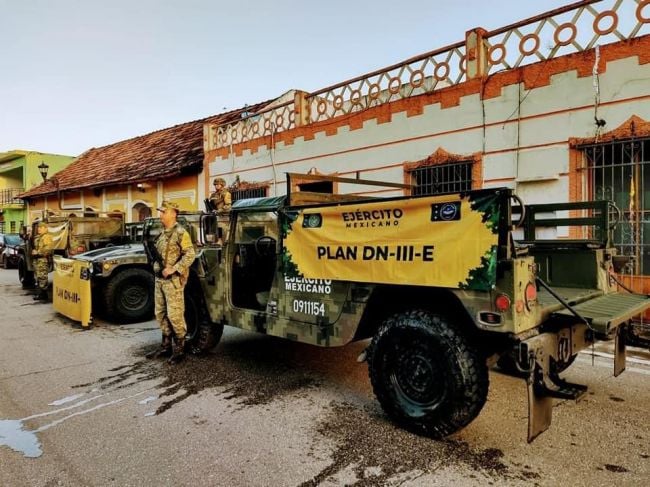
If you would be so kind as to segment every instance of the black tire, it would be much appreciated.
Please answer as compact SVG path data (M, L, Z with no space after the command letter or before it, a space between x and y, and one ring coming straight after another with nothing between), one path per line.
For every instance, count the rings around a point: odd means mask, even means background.
M154 277L151 271L139 268L129 268L121 271L111 277L104 289L104 309L107 316L119 323L129 323L145 321L151 319L154 309Z
M185 288L185 318L187 329L186 338L186 342L189 348L195 354L207 352L216 347L222 337L224 326L222 323L218 324L210 323L205 314L205 312L201 306L200 298L195 295L195 294L189 286Z
M0 256L0 267L2 267L4 269L8 269L9 267L9 265L7 260L1 253Z
M369 354L369 373L374 392L384 411L398 423L418 433L437 438L445 437L465 427L479 414L486 401L489 381L486 362L461 334L441 316L422 310L414 310L394 315L384 322L371 342Z
M22 288L29 289L33 288L35 283L35 279L33 271L27 270L26 263L23 257L21 257L18 264L18 272L19 280L22 285Z

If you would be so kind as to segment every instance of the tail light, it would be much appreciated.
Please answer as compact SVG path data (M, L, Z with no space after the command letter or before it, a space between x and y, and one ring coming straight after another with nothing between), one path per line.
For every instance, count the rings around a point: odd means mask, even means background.
M496 309L500 312L505 312L509 310L511 306L511 300L509 296L505 294L500 294L496 297L495 301L495 305Z
M70 256L71 255L75 255L79 253L83 253L85 251L85 247L82 245L80 245L75 248L71 248L69 251Z
M528 310L530 310L535 304L537 300L537 289L535 283L529 282L524 291L525 297L525 303Z

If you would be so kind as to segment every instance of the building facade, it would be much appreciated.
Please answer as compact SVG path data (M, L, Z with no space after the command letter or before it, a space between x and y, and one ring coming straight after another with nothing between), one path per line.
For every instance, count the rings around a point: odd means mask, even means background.
M650 0L585 0L490 32L480 27L467 32L462 40L389 67L311 93L295 92L294 100L252 114L236 123L206 125L205 163L208 179L219 175L235 185L243 180L270 195L285 194L284 172L312 172L417 184L417 193L426 194L503 186L513 188L526 203L559 202L610 199L623 211L614 240L620 252L633 257L630 273L637 276L650 275L650 172L644 170L650 159ZM374 195L400 195L400 191L342 185L319 189ZM570 230L552 230L550 237L567 238Z
M17 196L43 182L38 166L44 163L54 171L58 171L66 167L74 160L73 156L49 154L32 151L13 150L0 154L0 233L18 233L22 225L29 221L29 216L25 202Z

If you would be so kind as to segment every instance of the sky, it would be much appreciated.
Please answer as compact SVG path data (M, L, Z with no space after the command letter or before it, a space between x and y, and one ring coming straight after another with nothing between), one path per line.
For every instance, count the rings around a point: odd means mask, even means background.
M466 31L476 27L492 30L572 2L568 0L466 0L462 2L427 0L396 1L310 0L0 0L0 152L17 149L76 156L90 149L280 96L291 88L311 92L464 39Z

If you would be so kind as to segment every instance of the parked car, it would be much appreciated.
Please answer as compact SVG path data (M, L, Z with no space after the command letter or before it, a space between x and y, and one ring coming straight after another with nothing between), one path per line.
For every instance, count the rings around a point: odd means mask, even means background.
M17 248L21 245L22 241L19 234L0 234L0 267L7 269L10 267L17 267L19 259L19 254Z

